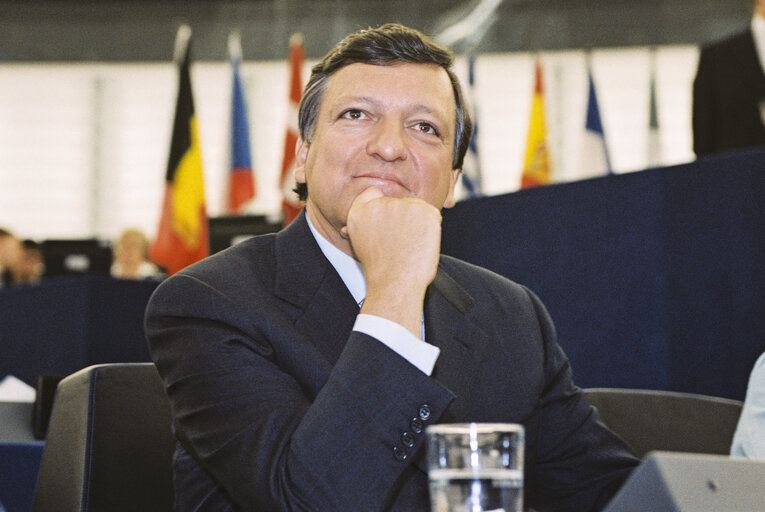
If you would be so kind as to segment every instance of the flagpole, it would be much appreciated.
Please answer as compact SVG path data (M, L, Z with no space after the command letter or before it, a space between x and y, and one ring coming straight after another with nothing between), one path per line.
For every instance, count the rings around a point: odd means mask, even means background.
M192 33L191 27L186 24L182 24L178 29L175 42L174 51L174 62L179 63L184 59Z
M230 58L238 63L242 61L241 33L237 31L231 31L228 37L227 45Z

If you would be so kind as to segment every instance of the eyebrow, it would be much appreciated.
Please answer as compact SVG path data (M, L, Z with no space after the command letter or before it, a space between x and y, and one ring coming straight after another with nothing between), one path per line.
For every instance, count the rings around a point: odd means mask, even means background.
M341 97L338 102L338 104L343 104L357 102L375 106L383 103L372 97L366 96L351 96L347 97ZM429 114L437 118L438 121L444 123L449 122L441 116L439 112L424 104L415 104L411 110L414 113L422 113Z

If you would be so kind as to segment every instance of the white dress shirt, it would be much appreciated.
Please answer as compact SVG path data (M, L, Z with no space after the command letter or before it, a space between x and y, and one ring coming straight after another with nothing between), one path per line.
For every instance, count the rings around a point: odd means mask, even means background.
M765 70L765 19L756 14L752 17L751 26L751 30L752 32L756 50L760 64L763 70Z
M421 339L415 336L400 324L375 315L365 314L360 313L356 319L353 330L369 335L378 340L397 353L426 374L431 375L434 366L440 352L439 348L424 341L424 321L421 322ZM356 302L361 305L366 295L366 284L363 267L360 263L340 250L322 236L314 227L306 214L308 225L322 252L336 270Z
M731 449L731 456L765 460L765 352L758 359L754 366L749 379L744 405L733 439Z

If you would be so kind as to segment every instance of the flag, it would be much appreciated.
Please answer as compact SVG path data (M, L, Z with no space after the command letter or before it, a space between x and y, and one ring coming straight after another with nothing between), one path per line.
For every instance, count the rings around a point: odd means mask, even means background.
M170 151L165 180L165 189L157 238L150 248L150 258L156 263L164 267L168 274L172 274L208 255L208 231L201 156L197 122L195 115L190 78L189 53L191 29L185 25L179 28L176 43L175 59L179 70L179 84Z
M594 83L591 71L588 64L588 98L584 139L582 147L582 160L580 170L583 176L591 176L606 173L610 174L612 173L603 126L601 120Z
M661 165L661 148L657 107L654 58L652 53L650 73L649 122L647 167L655 167Z
M482 195L482 186L480 160L478 154L478 137L479 131L477 97L475 90L475 56L471 53L468 58L468 94L472 110L473 130L468 149L463 162L462 183L467 198L478 197Z
M298 121L298 109L302 94L302 86L301 71L304 59L303 36L298 33L292 35L290 39L289 62L290 74L288 115L281 174L282 206L285 227L301 212L302 204L293 190L295 185L294 172L295 148L299 134Z
M245 204L254 199L256 192L255 181L251 163L250 142L246 103L239 68L242 58L241 43L239 33L232 33L229 37L228 46L232 72L231 138L230 169L227 210L231 213L241 213Z
M520 188L526 188L550 183L551 179L550 163L546 138L546 127L544 105L542 67L538 59L535 66L535 85L532 100L529 131Z

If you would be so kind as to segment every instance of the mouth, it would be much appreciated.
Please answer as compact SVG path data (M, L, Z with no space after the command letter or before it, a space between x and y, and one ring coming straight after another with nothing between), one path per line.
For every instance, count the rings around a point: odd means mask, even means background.
M395 174L381 171L372 171L374 172L369 172L356 176L357 179L362 179L371 183L369 184L380 187L384 189L393 188L397 188L399 187L408 190L404 183Z

